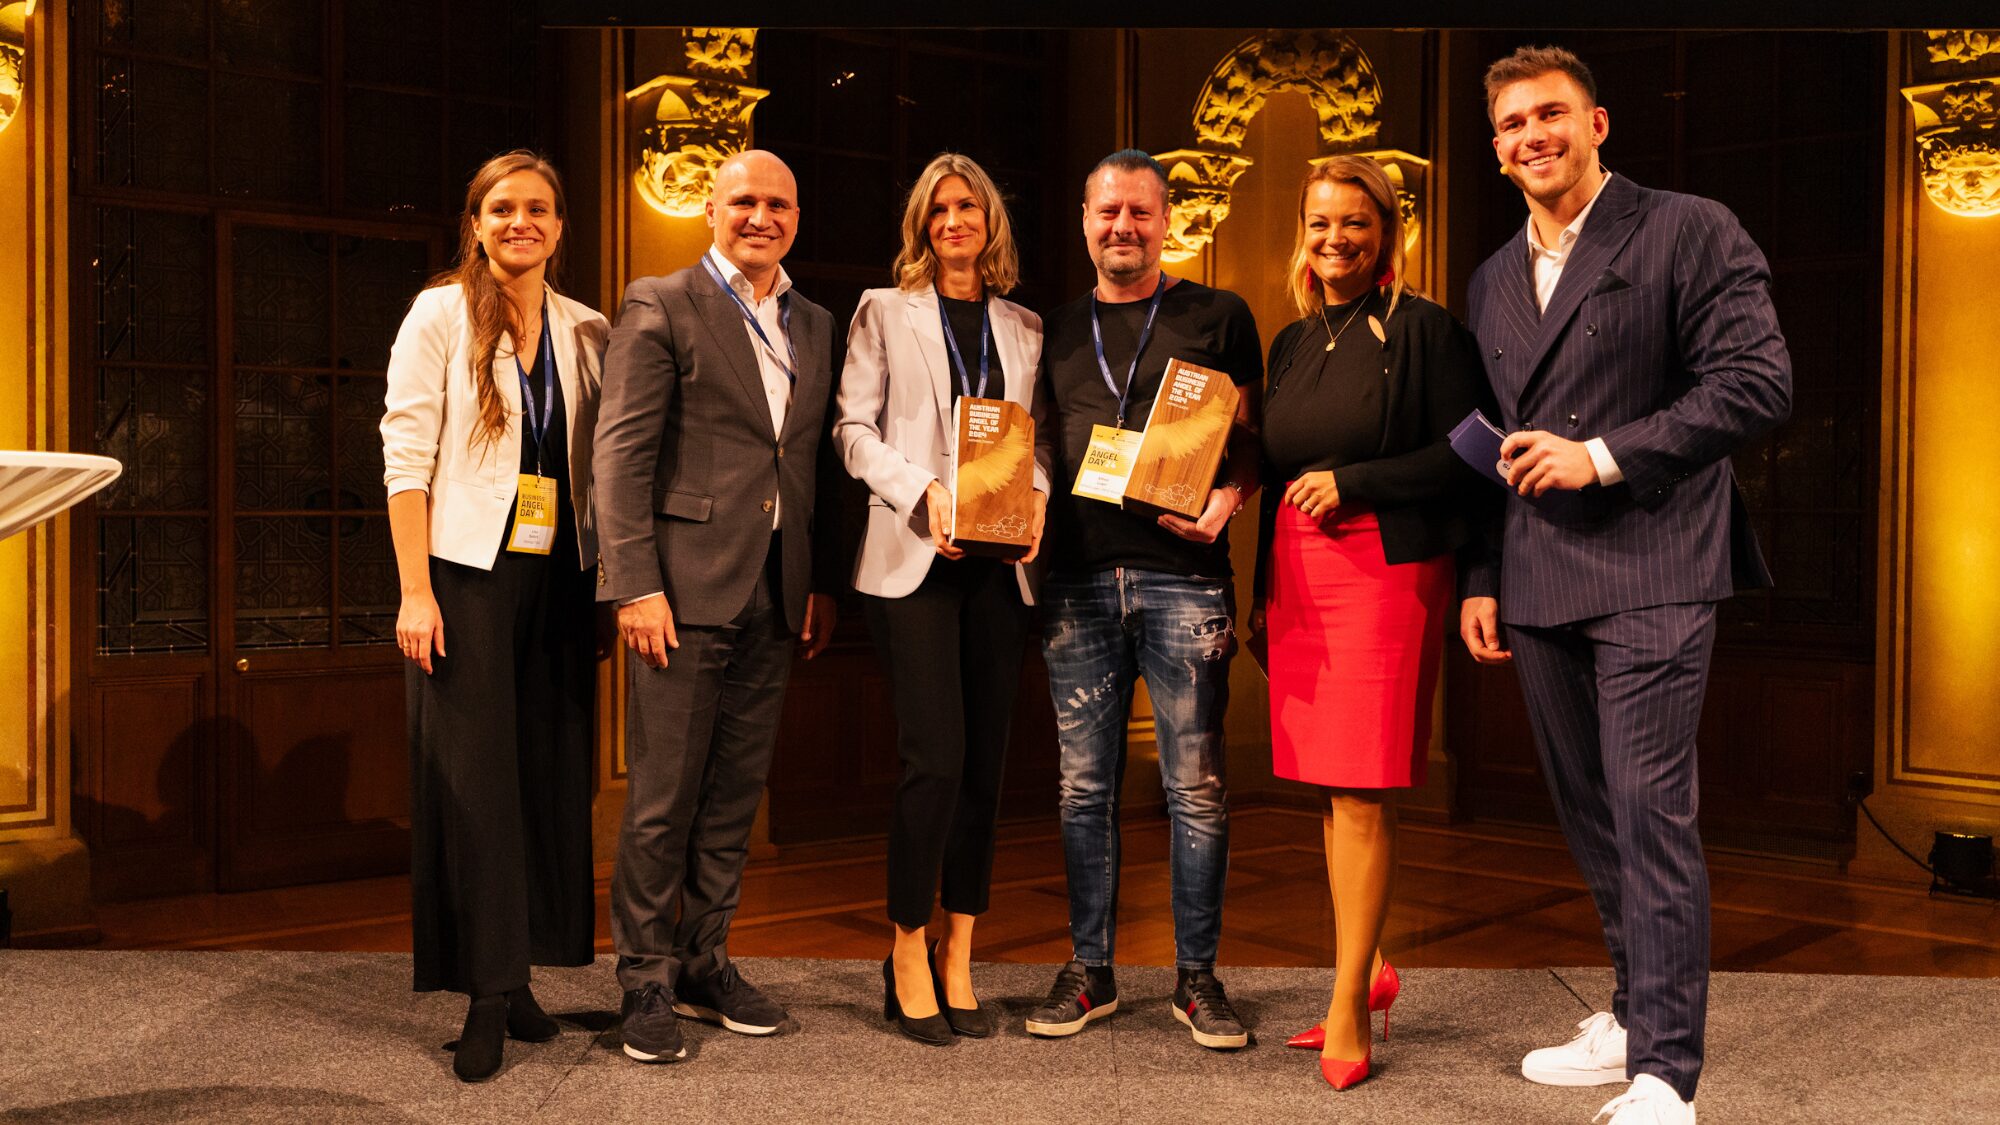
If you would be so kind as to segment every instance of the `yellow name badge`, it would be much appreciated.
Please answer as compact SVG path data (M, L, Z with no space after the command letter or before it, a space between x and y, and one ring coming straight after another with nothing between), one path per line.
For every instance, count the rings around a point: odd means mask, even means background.
M1144 436L1142 432L1106 426L1099 424L1093 426L1091 438L1073 488L1073 494L1122 506L1125 490Z
M555 536L558 503L557 484L555 478L544 478L534 474L521 474L518 479L517 504L512 535L506 550L523 553L545 555L550 554Z

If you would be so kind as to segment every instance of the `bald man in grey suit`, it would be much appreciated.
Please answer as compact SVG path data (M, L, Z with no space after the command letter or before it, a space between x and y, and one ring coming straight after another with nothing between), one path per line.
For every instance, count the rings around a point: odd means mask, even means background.
M1490 68L1485 83L1501 167L1524 191L1530 222L1473 275L1468 307L1509 436L1501 447L1515 490L1487 564L1468 569L1461 627L1475 660L1516 664L1558 817L1599 912L1617 976L1610 1011L1593 1014L1569 1044L1529 1052L1521 1069L1530 1080L1563 1086L1632 1082L1602 1113L1615 1125L1690 1125L1703 1058L1709 935L1708 881L1699 838L1695 744L1720 600L1769 580L1733 478L1729 456L1789 416L1792 369L1772 305L1767 262L1728 209L1706 198L1646 189L1605 171L1597 157L1610 125L1586 66L1560 48L1524 48Z
M794 240L799 211L795 178L777 156L753 149L723 163L706 210L714 245L690 269L631 282L610 340L592 464L602 556L598 600L616 602L619 632L628 647L627 761L629 786L612 889L612 923L624 1000L623 1050L643 1063L684 1057L677 1016L695 1017L750 1036L774 1033L786 1012L742 978L725 949L751 830L769 769L796 639L808 660L825 646L835 625L833 595L841 576L831 493L840 473L826 438L834 389L831 316L794 290L780 263Z

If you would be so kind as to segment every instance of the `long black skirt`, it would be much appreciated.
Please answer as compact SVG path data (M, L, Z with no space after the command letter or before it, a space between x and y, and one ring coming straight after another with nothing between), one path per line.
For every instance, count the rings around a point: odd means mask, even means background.
M591 962L595 927L591 827L594 571L578 569L572 519L564 503L557 543L548 557L501 551L491 572L431 558L432 585L442 618L447 656L434 658L432 675L411 662L407 668L411 791L414 990L451 990L479 997L528 985L530 964L575 966Z

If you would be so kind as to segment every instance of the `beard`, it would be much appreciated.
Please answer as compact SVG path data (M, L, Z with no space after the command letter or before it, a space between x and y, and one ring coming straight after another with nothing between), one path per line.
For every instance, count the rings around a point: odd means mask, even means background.
M1159 259L1157 255L1149 256L1143 242L1118 242L1101 245L1095 257L1094 263L1099 273L1114 283L1123 285L1143 278L1158 266ZM1127 250L1135 252L1129 255L1120 254L1114 263L1112 251Z

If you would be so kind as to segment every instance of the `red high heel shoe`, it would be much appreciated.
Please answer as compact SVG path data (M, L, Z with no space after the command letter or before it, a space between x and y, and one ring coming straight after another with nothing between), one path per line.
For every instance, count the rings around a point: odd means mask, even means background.
M1322 1056L1320 1060L1321 1073L1326 1082L1337 1090L1344 1090L1366 1080L1370 1075L1372 1051L1357 1061L1340 1060Z
M1370 989L1369 1012L1381 1011L1384 1015L1383 1036L1386 1042L1389 1032L1389 1009L1400 994L1400 979L1392 965L1384 960L1382 971L1377 975ZM1289 1048L1323 1050L1325 1034L1323 1026L1317 1025L1290 1038L1284 1044Z

